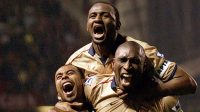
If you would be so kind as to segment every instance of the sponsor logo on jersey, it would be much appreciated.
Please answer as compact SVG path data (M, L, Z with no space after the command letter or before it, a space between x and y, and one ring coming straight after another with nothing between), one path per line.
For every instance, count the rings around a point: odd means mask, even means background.
M89 87L92 83L94 79L95 81L95 76L92 76L90 77L86 80L84 84L87 85L89 85Z

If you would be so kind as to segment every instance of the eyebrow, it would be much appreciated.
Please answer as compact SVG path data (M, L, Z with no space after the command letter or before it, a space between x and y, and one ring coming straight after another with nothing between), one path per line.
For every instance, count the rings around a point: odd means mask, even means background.
M68 70L67 72L64 73L68 74L70 72L75 72L77 71L70 69L72 70Z
M62 75L62 73L58 73L55 75Z
M77 72L74 70L69 70L63 73L69 74L67 73L71 72ZM58 75L62 75L62 73L60 72L55 75L57 76Z
M140 58L136 56L132 57L120 56L122 57L113 58L116 59L129 59L138 60L139 59L140 61Z
M106 11L102 11L98 12L94 11L95 12L91 12L87 15L97 14L98 14L98 13L102 15L103 14L110 14L111 16L110 12Z

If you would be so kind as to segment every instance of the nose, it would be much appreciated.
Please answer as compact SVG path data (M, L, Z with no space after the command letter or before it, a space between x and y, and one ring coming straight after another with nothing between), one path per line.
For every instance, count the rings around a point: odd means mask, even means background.
M100 14L97 14L96 19L95 17L95 21L100 22L98 21L102 21L102 18Z
M63 74L62 79L66 79L70 77L66 74Z
M129 70L131 67L130 61L128 60L127 60L123 67L124 67L125 70Z

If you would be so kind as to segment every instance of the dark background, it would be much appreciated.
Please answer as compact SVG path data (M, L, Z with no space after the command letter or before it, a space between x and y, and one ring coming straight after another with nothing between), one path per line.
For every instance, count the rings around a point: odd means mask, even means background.
M0 0L0 111L13 112L33 111L35 107L43 105L53 105L57 102L54 81L54 74L57 68L65 63L72 52L89 42L90 39L86 32L86 24L87 12L90 4L98 0L15 0ZM200 0L108 0L111 2L119 9L122 25L120 32L124 34L146 42L157 47L160 52L164 54L166 59L176 62L196 79L198 84L200 81L200 29ZM200 111L200 93L198 89L195 95L187 95L181 96L181 104L185 112L196 112Z

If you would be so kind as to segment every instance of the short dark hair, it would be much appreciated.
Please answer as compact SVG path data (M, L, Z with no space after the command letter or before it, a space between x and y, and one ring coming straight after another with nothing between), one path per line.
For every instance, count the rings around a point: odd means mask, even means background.
M112 3L103 1L97 1L93 3L90 7L91 10L91 7L95 5L96 4L101 3L109 5L112 7L113 7L114 11L115 11L116 23L118 26L117 25L118 29L119 29L121 25L120 19L120 15L118 10Z
M62 65L65 66L74 66L76 69L77 67L77 69L80 74L82 79L83 78L84 80L85 77L83 72L82 69L81 69L78 67L73 65L70 63L71 64Z

